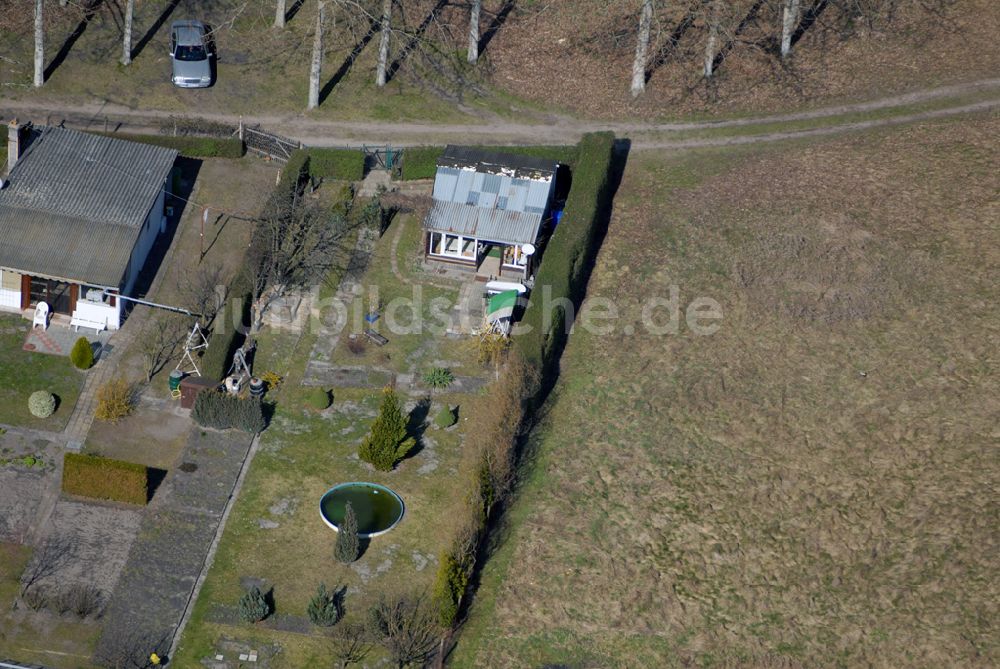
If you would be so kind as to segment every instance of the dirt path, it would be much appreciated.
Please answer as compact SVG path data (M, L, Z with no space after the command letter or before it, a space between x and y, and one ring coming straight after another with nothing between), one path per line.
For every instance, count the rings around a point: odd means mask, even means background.
M445 143L459 137L471 142L521 144L562 144L575 142L586 132L609 130L632 139L634 148L687 148L755 143L834 133L943 117L986 110L1000 107L1000 79L995 78L923 90L861 103L832 106L786 114L747 118L665 123L617 123L585 121L562 116L552 116L549 123L520 123L496 119L477 124L390 123L313 120L302 115L263 115L243 120L284 134L311 146L335 146L390 143L397 146ZM158 132L163 120L176 116L195 117L211 121L237 124L240 117L234 114L192 113L158 110L138 110L111 104L43 106L29 100L9 101L0 102L0 116L7 118L18 116L42 123L60 123L87 129L103 129L107 120L108 128L129 132ZM776 123L801 123L815 120L815 127L769 133L738 133L715 137L676 138L671 134L706 132L722 129L737 129ZM933 110L914 112L904 108L963 96L984 94L992 96L978 102L956 101ZM840 116L880 112L879 118L849 122L825 122Z

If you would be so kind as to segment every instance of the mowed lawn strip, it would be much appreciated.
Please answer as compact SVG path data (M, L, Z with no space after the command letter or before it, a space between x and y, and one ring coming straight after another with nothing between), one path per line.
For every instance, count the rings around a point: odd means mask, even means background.
M995 495L999 478L993 455L998 389L989 334L997 330L991 270L1000 262L994 219L998 119L982 116L828 140L748 150L632 155L588 294L613 300L623 317L612 334L598 335L576 328L545 420L530 443L531 468L496 556L487 564L470 619L452 659L454 666L538 666L548 663L651 666L747 662L756 666L825 665L939 666L998 662ZM680 324L676 335L653 336L638 320L649 297L669 298L671 285L679 290ZM685 321L684 311L696 297L711 297L725 313L717 334L698 337ZM670 309L661 308L654 325L668 327Z

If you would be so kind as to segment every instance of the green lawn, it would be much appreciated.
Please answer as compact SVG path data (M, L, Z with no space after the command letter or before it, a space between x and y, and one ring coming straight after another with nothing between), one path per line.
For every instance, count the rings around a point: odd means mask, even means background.
M22 349L30 324L19 316L0 314L0 424L13 425L57 432L63 429L71 416L84 380L85 373L74 368L68 357L29 352ZM56 411L51 417L44 419L35 418L28 410L28 397L37 390L46 390L54 394L58 399Z
M285 377L281 387L268 397L278 403L274 419L261 439L261 445L229 519L219 549L175 659L179 666L196 666L201 659L214 655L223 638L281 650L270 666L294 668L327 664L343 623L364 622L367 610L382 593L430 594L440 552L447 544L453 532L451 509L456 497L455 483L462 459L462 427L446 431L427 428L422 447L388 474L374 471L357 459L357 445L368 430L380 402L380 388L334 389L334 406L322 413L306 407L306 388L300 385L308 355L317 339L314 331L301 334L265 330L258 339L257 372L272 371ZM344 566L333 559L334 532L324 525L317 510L321 494L337 483L356 480L372 481L389 487L401 495L407 508L403 521L387 535L374 539L358 562ZM375 362L396 371L419 374L431 357L458 358L466 343L427 333L393 337ZM406 294L409 288L392 273L390 258L395 233L401 228L400 255L414 252L420 230L400 219L382 236L363 284L377 285L389 298ZM254 626L242 624L234 616L236 603L248 579L260 579L274 589L277 619ZM346 586L346 619L328 632L310 626L305 614L309 600L322 581L332 588ZM464 405L469 395L447 394L435 396L427 420L443 405ZM353 359L352 365L366 365L365 359ZM273 627L291 626L294 631L279 631ZM368 661L380 658L376 651Z

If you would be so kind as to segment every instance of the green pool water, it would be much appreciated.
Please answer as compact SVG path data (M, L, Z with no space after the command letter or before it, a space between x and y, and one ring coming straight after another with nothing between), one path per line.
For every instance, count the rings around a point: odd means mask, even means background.
M400 497L393 491L378 484L358 482L353 482L337 485L324 494L320 502L320 513L324 521L330 528L337 529L342 522L347 502L351 503L358 521L359 537L366 538L377 536L391 530L401 519L404 512L404 506Z

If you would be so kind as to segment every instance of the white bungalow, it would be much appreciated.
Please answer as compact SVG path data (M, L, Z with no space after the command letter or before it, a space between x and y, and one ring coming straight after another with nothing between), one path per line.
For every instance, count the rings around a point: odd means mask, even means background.
M516 282L526 282L533 276L539 248L551 214L558 163L552 160L449 145L439 160L433 190L433 205L424 224L426 257L431 260L452 263L469 268L485 279L504 279Z
M7 171L0 189L0 310L25 313L41 302L47 303L54 317L64 322L99 329L117 330L122 322L123 304L115 295L129 295L135 287L139 274L158 235L165 230L164 201L177 151L55 127L23 125L9 123Z

